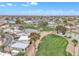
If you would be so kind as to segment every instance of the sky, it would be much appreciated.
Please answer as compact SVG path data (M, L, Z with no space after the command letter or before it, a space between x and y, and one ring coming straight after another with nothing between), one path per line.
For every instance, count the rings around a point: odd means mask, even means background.
M0 2L0 15L43 15L41 16L47 15L51 15L49 16L54 15L79 15L79 2Z

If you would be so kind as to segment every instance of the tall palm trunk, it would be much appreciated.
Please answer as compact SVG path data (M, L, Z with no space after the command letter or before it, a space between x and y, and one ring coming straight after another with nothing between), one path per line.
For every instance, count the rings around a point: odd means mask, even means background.
M73 54L75 57L75 48L76 46L74 44L74 54Z

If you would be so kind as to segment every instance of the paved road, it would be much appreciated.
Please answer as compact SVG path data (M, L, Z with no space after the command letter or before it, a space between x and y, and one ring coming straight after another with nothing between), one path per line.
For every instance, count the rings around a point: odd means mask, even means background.
M11 35L7 34L5 34L6 40L4 44L6 46L11 45L13 38Z

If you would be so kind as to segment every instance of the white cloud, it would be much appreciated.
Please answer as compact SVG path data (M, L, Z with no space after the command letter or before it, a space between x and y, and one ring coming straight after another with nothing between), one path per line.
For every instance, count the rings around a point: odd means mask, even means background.
M38 5L38 3L36 2L31 2L30 5Z
M49 10L44 14L49 15L79 15L79 11L73 10L50 10L52 11Z
M25 7L34 5L32 6L35 6L39 4L36 2L29 2L31 3L27 2L26 4L21 4L21 6L25 6Z
M14 4L10 3L7 3L8 6L12 6Z
M47 11L43 10L32 10L28 11L22 11L22 14L27 15L43 15L41 16L50 15L59 15L57 16L66 15L79 15L79 11L73 10L45 10Z
M25 6L26 7L30 5L26 4L21 4L21 6Z
M2 4L1 6L0 4L0 7L4 7L6 6Z
M7 3L7 6L16 6L16 5L11 3Z

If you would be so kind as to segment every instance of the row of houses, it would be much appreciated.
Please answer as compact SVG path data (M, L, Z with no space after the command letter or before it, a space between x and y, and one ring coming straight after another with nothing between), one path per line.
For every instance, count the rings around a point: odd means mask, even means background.
M3 21L1 21L0 26L0 32L3 33L4 33L4 37L3 38L1 34L0 37L0 56L4 56L8 55L12 56L11 55L13 56L16 55L20 52L25 52L28 47L30 44L30 38L28 37L30 34L30 33L34 32L38 33L40 31L33 29L28 28L30 29L26 29L20 30L18 25L15 25L16 23L16 22L17 21L13 20L8 21L5 23L6 20ZM28 24L32 23L32 21L28 21L24 23L30 23ZM14 24L14 25L14 26L10 26L10 24ZM4 48L5 49L2 48L3 46ZM9 24L8 25L8 23L9 23Z
M11 55L16 55L18 52L23 51L25 52L26 48L28 48L29 45L30 44L30 38L28 37L30 33L32 33L32 32L38 32L37 30L34 30L34 29L26 29L24 32L21 32L22 33L18 32L14 34L14 31L13 34L6 34L5 38L2 39L2 41L0 37L0 45L5 45L5 50L3 52L7 53L10 52L11 53ZM2 42L3 44L1 44ZM6 51L9 50L9 51ZM13 34L14 34L14 35ZM15 35L15 36L14 35ZM5 42L4 42L5 41ZM4 43L3 42L4 42ZM7 49L8 48L8 49Z
M79 41L79 25L75 25L71 26L67 25L65 26L67 30L66 31L65 35L63 35L69 38L74 39L75 39ZM62 33L57 34L60 35L62 35Z

